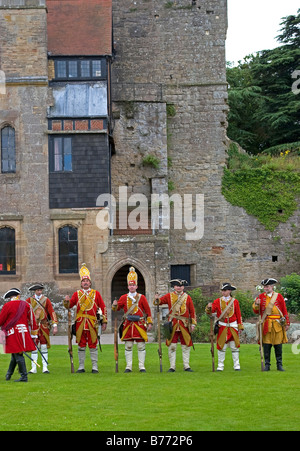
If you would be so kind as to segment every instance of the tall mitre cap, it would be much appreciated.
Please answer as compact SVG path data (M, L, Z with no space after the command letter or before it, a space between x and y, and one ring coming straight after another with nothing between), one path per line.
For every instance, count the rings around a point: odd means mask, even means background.
M127 276L127 281L128 285L134 284L135 285L139 284L138 283L138 276L136 272L134 267L130 267L129 270L129 272Z
M276 279L272 278L268 278L266 279L265 279L260 283L264 286L270 285L274 285L279 282Z
M232 285L229 283L223 283L221 288L222 292L224 290L228 290L232 291L236 290L236 287Z
M87 267L85 263L82 263L81 268L79 272L81 280L81 281L86 278L90 280L91 280L90 273L90 272Z
M9 290L3 295L4 300L5 299L7 299L15 296L19 296L21 294L20 290L16 288L13 288Z

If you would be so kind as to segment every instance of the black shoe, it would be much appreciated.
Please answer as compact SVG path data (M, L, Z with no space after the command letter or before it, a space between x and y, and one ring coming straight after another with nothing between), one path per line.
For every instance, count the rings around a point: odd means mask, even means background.
M175 369L171 368L167 371L170 372L175 372Z
M28 382L28 381L27 377L21 376L20 379L13 381L16 382Z
M186 372L193 372L193 371L190 367L183 370Z
M93 369L92 372L92 374L97 374L100 372L97 370Z
M78 373L85 373L85 369L79 369L75 372Z
M141 369L140 372L145 373L146 373L146 370L145 369Z
M131 370L127 368L126 368L124 372L125 373L130 373L133 371Z

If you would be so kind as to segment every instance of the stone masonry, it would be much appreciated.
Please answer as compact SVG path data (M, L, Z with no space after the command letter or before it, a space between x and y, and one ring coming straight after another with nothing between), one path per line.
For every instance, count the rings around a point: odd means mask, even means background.
M58 273L58 229L66 224L78 228L78 261L86 263L91 270L93 286L101 292L110 314L111 293L115 275L124 267L135 266L144 278L146 295L151 305L156 290L162 294L167 291L171 265L191 265L191 286L218 288L222 282L229 281L242 290L252 289L265 277L279 277L299 270L299 210L286 224L282 224L273 232L266 231L260 223L241 208L230 205L221 194L221 183L228 145L226 133L228 107L225 56L225 45L227 26L227 0L112 0L113 34L111 85L112 114L110 120L110 138L115 146L110 165L110 186L119 208L119 187L127 187L128 197L141 194L151 201L152 194L188 195L204 194L204 235L196 240L186 240L186 229L155 230L122 232L101 230L97 227L97 217L102 207L49 208L48 136L47 108L54 104L48 82L53 76L53 68L47 59L47 13L45 0L0 0L0 69L6 75L6 95L0 94L0 128L9 124L16 130L16 174L0 174L0 227L13 227L16 233L17 275L0 275L0 294L13 286L21 288L24 296L28 295L28 286L36 281L46 284L46 293L58 304L61 320L66 313L61 308L61 298L79 288L79 275ZM194 204L192 219L196 218L197 211ZM172 216L174 209L173 202L170 211Z
M226 135L227 93L225 62L225 44L227 25L227 1L191 1L185 0L168 2L139 0L135 1L127 0L113 3L115 59L112 68L112 93L115 122L114 134L116 149L112 162L112 185L116 193L119 184L124 183L149 195L153 181L156 177L167 180L162 189L171 188L170 194L204 194L204 234L202 239L195 241L185 241L185 231L171 230L168 235L168 258L164 265L188 264L193 267L193 286L219 285L228 279L240 289L253 289L265 277L272 275L279 278L288 273L299 270L299 211L285 224L280 225L275 232L269 232L253 217L248 216L242 208L231 206L221 194L221 182L228 144ZM141 162L146 154L156 155L160 162L159 168L145 168ZM127 160L127 171L121 170Z

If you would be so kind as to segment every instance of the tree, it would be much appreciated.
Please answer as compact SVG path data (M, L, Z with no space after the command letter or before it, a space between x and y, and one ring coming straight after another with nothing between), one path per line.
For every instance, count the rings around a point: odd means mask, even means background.
M229 85L229 104L230 110L228 118L229 125L227 133L229 138L236 141L250 153L256 154L270 147L286 143L291 143L300 140L299 126L300 122L300 106L299 97L292 92L292 73L300 68L300 8L297 16L288 16L283 18L281 32L277 39L282 45L272 50L264 50L248 56L236 67L228 67L227 72L227 78Z

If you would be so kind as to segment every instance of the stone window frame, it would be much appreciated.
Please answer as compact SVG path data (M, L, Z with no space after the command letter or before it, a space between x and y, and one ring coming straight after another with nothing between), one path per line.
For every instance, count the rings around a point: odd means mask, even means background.
M50 216L51 221L52 219L53 235L54 250L53 261L53 271L54 279L57 280L62 279L66 280L78 279L78 273L59 273L59 230L65 226L76 228L78 232L78 264L80 268L80 262L83 261L83 222L86 216L84 212L76 214L61 213L57 213L53 212Z
M9 242L8 237L6 234L4 238L5 244L4 251L3 255L1 252L1 257L4 257L4 261L6 266L7 267L11 262L14 269L10 270L5 270L1 268L0 269L0 274L3 275L15 275L16 273L16 246L15 229L6 225L2 225L4 226L0 226L0 234L1 236L1 232L5 230L13 231L13 236L12 236L10 241ZM6 245L11 242L11 246L9 246L10 251L8 252Z
M7 122L3 122L0 126L0 174L3 175L14 176L17 172L17 132L16 128L13 123ZM2 131L7 127L13 129L14 133L14 156L15 170L13 171L3 171L2 166Z
M23 220L23 216L19 215L5 214L0 216L0 228L8 227L9 228L14 229L15 233L15 250L16 266L16 270L14 274L0 274L0 280L4 280L9 281L21 281L22 270L24 273L23 251L22 242L23 244L22 237L22 227L21 225Z
M69 225L65 226L59 228L58 230L59 238L58 236L58 241L59 251L58 249L59 255L59 274L78 274L79 270L78 249L78 228ZM65 229L68 228L68 230L73 229L71 230L76 231L76 240L72 240L68 239L68 248L71 241L72 242L76 242L77 244L77 261L76 268L72 268L70 271L69 267L67 270L62 268L61 265L61 260L62 254L61 256L60 248L61 244L66 241L61 241L61 239L60 232L64 229ZM68 257L69 259L70 253L69 248L68 250L69 252Z

